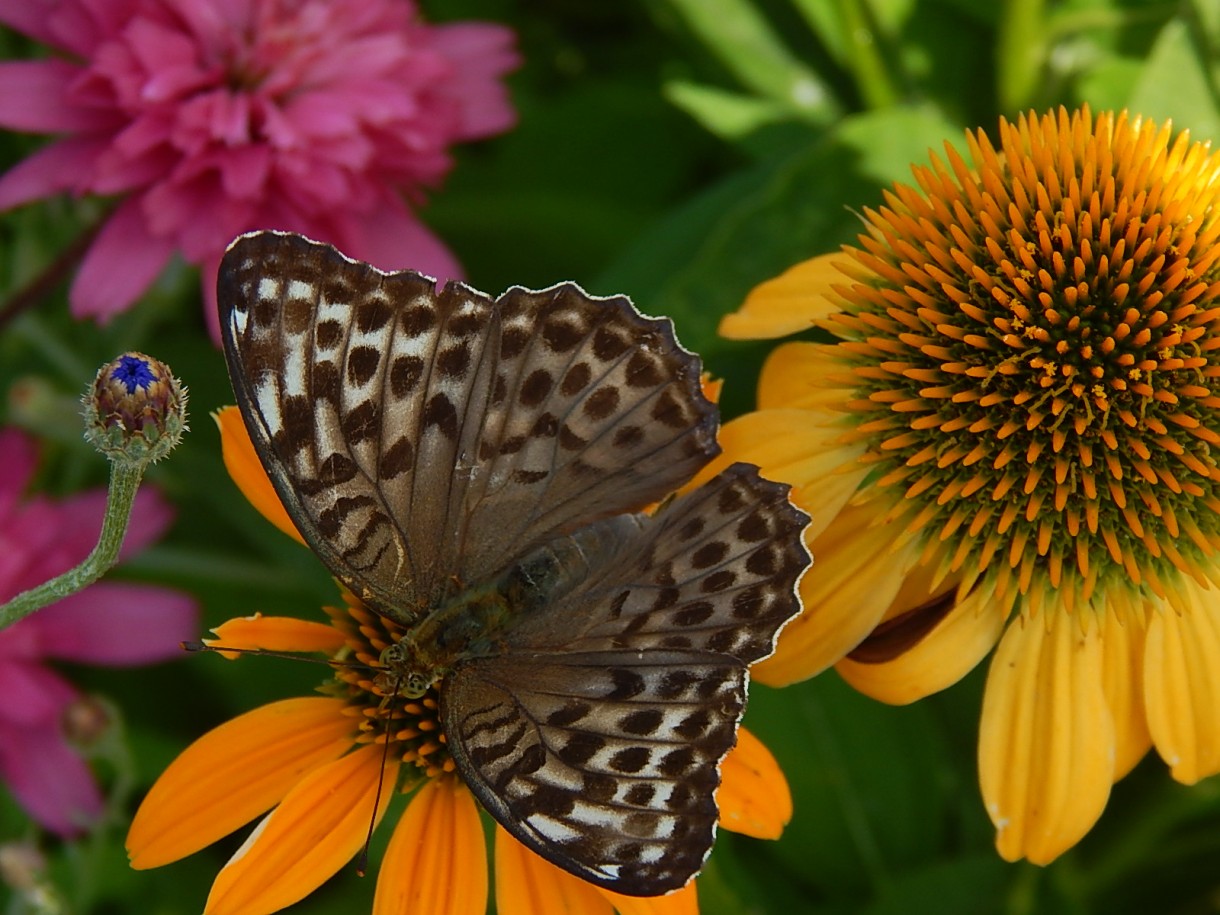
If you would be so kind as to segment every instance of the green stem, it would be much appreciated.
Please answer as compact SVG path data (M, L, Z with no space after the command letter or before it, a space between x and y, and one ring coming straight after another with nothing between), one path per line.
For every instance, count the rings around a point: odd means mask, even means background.
M42 584L19 594L0 608L0 630L57 600L79 591L97 580L117 562L130 518L135 496L144 472L144 464L114 460L112 464L106 510L98 542L88 557L78 566Z
M997 48L998 91L1000 109L1003 114L1014 114L1034 103L1042 77L1042 69L1047 55L1045 0L1005 0L1002 10Z
M900 101L901 91L894 83L880 43L884 38L878 25L878 21L867 0L847 0L842 6L841 10L851 47L850 64L857 82L858 89L868 108L877 109L891 107Z

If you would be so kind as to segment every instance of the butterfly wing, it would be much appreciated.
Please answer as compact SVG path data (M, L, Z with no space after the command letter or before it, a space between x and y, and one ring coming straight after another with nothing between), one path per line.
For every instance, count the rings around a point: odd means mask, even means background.
M502 654L460 662L441 688L442 715L450 750L464 779L497 820L528 847L575 875L624 894L655 895L683 885L699 870L712 845L717 813L712 796L719 782L719 763L731 747L745 702L748 664L771 653L779 628L800 610L795 585L810 560L800 538L808 518L787 501L787 488L761 479L752 466L736 464L694 492L677 499L655 517L618 517L572 537L585 564L567 577L543 576L554 600L527 614L506 635ZM564 543L547 548L567 569L573 565Z
M236 396L257 451L285 507L312 548L343 583L375 609L408 624L456 589L489 579L538 545L598 518L636 509L680 485L716 452L716 411L700 393L698 359L677 346L669 321L641 317L625 299L593 299L570 283L539 292L512 289L497 302L459 283L437 290L432 280L409 271L385 273L296 235L262 231L238 238L221 261L218 289L223 343Z
M719 782L719 762L733 744L746 689L746 667L725 656L692 652L606 653L499 657L459 666L442 692L448 745L461 774L488 811L517 839L556 865L585 880L626 895L657 895L682 886L702 867L714 839L718 811L713 796Z

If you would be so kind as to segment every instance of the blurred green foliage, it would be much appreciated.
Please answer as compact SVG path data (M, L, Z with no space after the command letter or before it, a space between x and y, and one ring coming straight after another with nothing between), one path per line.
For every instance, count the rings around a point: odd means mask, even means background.
M882 189L968 126L994 130L998 117L1057 105L1126 108L1205 138L1220 138L1220 5L1208 0L633 0L605 5L563 0L455 0L423 4L435 19L497 19L517 28L526 64L511 80L522 120L513 134L457 152L458 166L424 215L460 256L474 285L490 290L575 279L597 294L628 293L646 313L673 315L682 337L727 383L723 402L729 415L749 408L756 370L768 346L718 340L716 323L754 285L799 260L854 240L860 208L879 204ZM1148 760L1118 786L1100 824L1078 847L1047 868L999 861L976 785L974 749L982 674L978 671L954 689L908 708L889 708L864 699L830 673L783 691L756 687L747 722L773 749L791 780L797 812L782 841L770 843L724 834L700 883L704 913L912 914L1201 913L1220 910L1220 787L1214 779L1190 789L1172 783L1159 761ZM74 402L98 365L124 350L141 348L168 362L192 390L193 431L175 455L148 475L179 507L171 537L122 569L122 576L169 583L199 595L208 627L251 612L311 614L336 595L321 565L262 521L224 476L210 411L232 400L221 357L207 339L192 271L180 266L167 273L139 307L102 328L67 317L63 282L0 333L0 378L5 422L24 424L45 439L40 487L58 493L104 482L106 466L81 441ZM135 788L118 796L114 826L82 845L46 844L54 876L76 912L171 914L200 911L212 877L241 841L239 835L176 865L138 874L125 868L123 825L144 789L171 758L202 731L262 702L306 692L320 680L310 664L193 655L156 669L69 672L84 688L109 696L122 710L130 757L101 768ZM52 201L0 216L0 285L4 300L54 260L99 213L99 202ZM348 869L292 911L310 915L367 911L374 886ZM7 800L0 803L0 841L30 835L21 814ZM0 165L10 166L38 144L28 137L1 136ZM33 53L11 34L0 34L5 58Z

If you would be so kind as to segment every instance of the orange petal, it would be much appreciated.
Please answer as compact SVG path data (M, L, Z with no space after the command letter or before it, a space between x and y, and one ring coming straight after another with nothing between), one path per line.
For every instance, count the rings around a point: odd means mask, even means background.
M793 805L787 781L775 758L760 740L744 728L739 728L737 743L721 764L721 784L717 797L720 813L719 824L729 830L762 839L778 839L792 815Z
M1147 611L1125 605L1130 598L1113 598L1101 618L1103 649L1103 689L1115 728L1115 780L1122 778L1142 759L1152 744L1145 701L1144 659L1147 633Z
M877 700L898 705L907 704L951 686L968 673L992 650L1004 629L1008 610L992 605L992 592L984 588L977 588L963 598L959 595L957 605L920 640L890 660L878 663L864 663L847 656L835 666L838 673L857 690ZM926 586L916 592L904 587L894 603L908 609L917 606L933 597L927 576L921 576Z
M498 825L495 836L495 872L496 910L501 915L612 915L612 905L593 885L561 870L526 848Z
M1187 578L1179 587L1179 603L1158 608L1149 621L1144 679L1149 729L1158 752L1170 767L1174 778L1187 785L1220 771L1220 604L1215 589L1205 589Z
M267 475L258 457L237 407L228 405L212 414L220 430L223 462L230 476L251 505L280 530L304 544L304 540L284 508Z
M303 775L339 757L351 746L355 729L353 720L343 714L344 700L305 696L273 703L243 714L203 735L174 760L152 787L136 814L126 840L132 867L139 869L159 866L195 852L254 819L278 803Z
M842 414L846 401L856 395L827 383L827 376L835 371L837 364L825 355L826 347L820 344L805 342L791 342L779 346L767 357L759 376L757 405L759 410L791 408L804 409L826 414L827 418Z
M253 616L230 620L213 629L216 638L202 640L209 646L221 645L235 648L307 653L318 652L332 654L345 646L346 640L341 632L330 625L291 617L268 617L256 612ZM238 652L219 651L221 655L230 659L240 656Z
M487 909L488 889L487 857L482 822L474 798L464 784L456 778L435 778L427 781L414 796L394 832L381 865L373 907L373 915L483 915Z
M266 915L301 900L333 875L363 847L371 819L379 822L394 792L384 789L374 811L379 775L383 762L383 748L374 744L361 747L343 757L313 770L293 786L278 807L268 816L216 877L205 908L205 915ZM399 767L397 759L385 763L385 785L394 785Z
M752 290L739 310L723 318L718 331L722 336L732 339L754 339L773 338L809 329L829 314L841 311L831 286L846 282L840 266L852 263L850 256L838 252L812 258L793 266L776 278L766 281Z
M752 675L769 686L781 686L810 677L838 662L872 632L893 600L916 554L914 545L896 547L896 539L902 531L900 524L874 524L882 509L874 502L846 506L825 531L808 545L815 561L798 585L805 610L781 631L775 654L752 667Z
M683 887L662 896L650 897L633 897L614 893L608 890L597 888L602 896L611 903L620 915L698 915L699 910L696 886L697 881L693 879Z
M819 421L823 419L817 412L796 409L759 410L739 416L722 427L718 436L723 453L705 466L683 490L690 490L710 479L733 462L742 461L757 465L765 478L792 484L791 500L812 516L808 536L815 536L825 528L856 490L869 468L856 462L863 449L860 445L841 445L836 443L842 431Z
M1035 864L1047 864L1076 843L1092 827L1104 809L1114 777L1114 730L1102 686L1102 644L1098 622L1081 615L1051 608L1046 618L1017 618L1001 639L986 682L980 730L979 761L981 789L988 812L997 829L996 846L1001 856L1010 862L1025 857Z

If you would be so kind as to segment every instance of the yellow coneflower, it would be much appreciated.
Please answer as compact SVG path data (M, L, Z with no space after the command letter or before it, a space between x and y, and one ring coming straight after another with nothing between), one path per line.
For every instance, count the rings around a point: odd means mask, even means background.
M343 666L317 696L290 698L254 709L214 729L186 749L156 781L134 818L127 844L133 867L149 868L176 861L267 814L214 882L205 915L258 915L275 912L307 896L360 852L371 818L380 822L396 787L412 796L396 826L378 874L373 915L484 915L490 894L483 824L474 797L454 771L431 692L418 699L385 696L368 667ZM494 900L500 915L613 915L698 915L695 881L666 897L627 897L593 886L553 866L496 827ZM233 620L217 628L215 645L293 652L320 652L348 663L376 666L382 650L392 641L396 624L370 611L347 593L342 608L328 608L329 623L259 616ZM722 764L718 802L722 827L759 838L777 838L792 814L791 798L783 774L764 744L743 729L736 746ZM260 465L236 408L218 413L226 466L243 493L275 526L300 539ZM383 764L386 789L373 809Z
M867 218L859 247L814 259L759 287L721 329L729 337L771 337L815 326L833 337L831 344L796 342L777 348L761 375L758 410L725 427L722 438L731 459L753 459L771 476L795 483L796 499L819 523L810 533L819 571L801 587L808 611L783 633L777 654L756 669L763 682L788 683L832 665L859 690L888 702L907 703L953 684L996 647L986 686L979 747L981 789L1004 858L1048 862L1078 841L1100 816L1112 786L1154 745L1178 780L1187 784L1220 770L1220 434L1220 244L1220 158L1186 135L1123 113L1093 115L1086 109L1001 122L996 145L981 131L967 134L968 159L952 148L913 171L917 187L897 185Z

